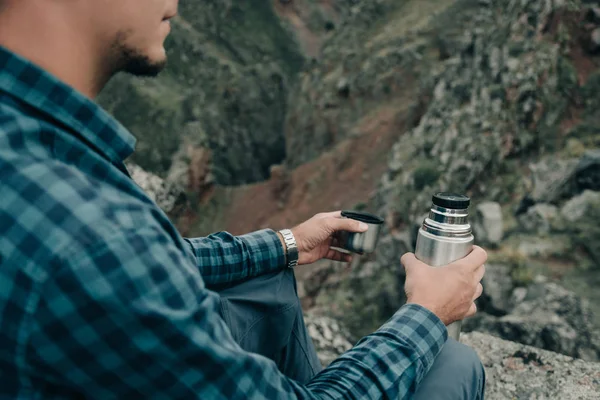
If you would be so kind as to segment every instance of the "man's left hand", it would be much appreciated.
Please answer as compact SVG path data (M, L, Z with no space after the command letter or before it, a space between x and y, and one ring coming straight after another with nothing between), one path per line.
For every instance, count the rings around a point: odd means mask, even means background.
M341 231L358 232L365 232L368 228L367 224L351 219L341 217L341 211L316 214L315 216L301 224L291 229L297 243L299 254L298 263L299 265L312 263L324 258L339 261L350 262L352 259L352 255L341 252L330 247L340 246L337 233Z

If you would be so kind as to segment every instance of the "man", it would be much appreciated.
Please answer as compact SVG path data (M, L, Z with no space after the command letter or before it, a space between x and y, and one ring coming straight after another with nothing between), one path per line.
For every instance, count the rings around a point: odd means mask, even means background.
M384 325L322 371L303 323L292 268L325 257L347 262L349 257L330 248L335 231L365 231L358 222L340 218L340 212L320 214L289 231L264 230L235 238L224 231L206 238L182 238L167 218L131 179L122 161L134 151L134 137L91 101L115 73L124 71L139 75L156 75L166 63L164 41L170 30L169 19L176 14L178 0L0 0L0 343L0 398L186 399L201 398L392 398L443 399L482 398L484 379L482 367L472 350L448 339L445 325L475 313L474 301L480 294L486 254L479 247L458 263L435 269L419 262L410 254L404 256L408 302Z

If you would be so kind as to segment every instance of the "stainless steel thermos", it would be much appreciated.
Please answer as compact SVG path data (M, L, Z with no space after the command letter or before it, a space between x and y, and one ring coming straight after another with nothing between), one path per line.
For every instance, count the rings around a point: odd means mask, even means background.
M435 194L432 199L433 204L429 213L418 232L415 254L416 258L429 265L435 267L446 265L464 257L472 251L474 240L471 227L468 222L468 210L470 203L470 198L463 195L443 192ZM458 321L447 326L449 337L459 340L462 322Z

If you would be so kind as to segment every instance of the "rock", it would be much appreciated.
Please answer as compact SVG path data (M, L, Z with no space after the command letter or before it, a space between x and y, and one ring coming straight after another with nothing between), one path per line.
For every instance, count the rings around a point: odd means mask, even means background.
M579 190L587 190L600 191L600 149L586 151L580 160L576 168L575 175L576 182Z
M274 197L282 202L286 202L290 193L291 185L291 175L289 170L283 165L274 165L270 167L271 187L272 193Z
M351 348L353 342L349 333L339 322L332 318L324 316L313 315L311 312L304 315L306 326L315 346L319 359L324 367L328 365L340 355Z
M213 186L214 182L214 176L212 172L212 154L210 150L206 148L201 147L199 148L191 148L188 152L189 157L188 176L188 184L187 186L188 190L201 196Z
M575 294L553 283L549 283L540 278L533 284L529 286L524 299L515 305L514 309L504 316L496 317L481 313L472 318L465 321L464 330L486 332L505 339L549 350L574 357L595 361L600 360L600 334L594 325L592 311L587 301L582 299Z
M533 184L533 190L530 196L535 202L546 203L554 203L563 198L567 197L575 191L575 183L573 179L578 163L577 159L557 159L553 157L539 162L530 166L532 172Z
M555 235L539 236L519 235L518 238L520 239L517 245L517 251L525 257L542 257L562 256L568 253L572 248L572 241L569 235Z
M564 204L561 210L561 214L566 221L566 229L572 233L575 242L587 250L587 251L596 265L600 265L600 224L597 222L600 221L600 192L586 190L581 194L574 197Z
M511 275L512 267L501 264L486 264L486 273L482 281L484 291L478 303L478 310L492 315L501 316L507 314L513 307L513 303L511 297L515 284Z
M595 192L587 190L581 194L572 198L563 205L561 212L562 217L567 221L573 224L584 219L589 218L590 209L597 203L600 203L600 192Z
M137 165L130 162L127 162L126 166L132 178L151 199L156 202L161 209L167 213L171 212L179 201L184 197L184 193L168 182L153 174L146 171Z
M321 290L325 289L329 286L339 283L339 274L336 274L336 264L323 260L311 266L310 271L303 273L307 275L303 279L304 288L306 295L310 297L316 297Z
M346 78L342 78L338 81L337 86L337 91L340 96L345 98L349 96L350 90L350 85L347 79Z
M590 38L590 51L594 53L596 53L600 51L600 28L597 28L592 31Z
M493 245L497 245L502 240L504 232L503 227L502 211L500 205L495 202L485 202L477 205L475 214L473 218L473 226L474 234L478 243Z
M486 387L485 396L486 400L504 400L508 399L531 400L597 400L600 392L600 363L586 362L552 352L508 341L486 334L478 332L473 332L461 335L461 342L474 348L482 361L486 371Z
M595 6L597 7L591 7L588 9L587 16L587 20L591 22L596 24L600 24L600 6Z
M546 234L550 232L552 226L558 215L558 209L556 206L544 203L539 203L531 207L523 214L519 215L519 223L524 231L541 234Z
M600 190L600 150L592 150L587 152L578 160L573 158L569 159L548 158L530 166L532 172L533 184L533 190L530 196L533 201L537 203L556 203L562 200L570 197L586 189L595 190Z
M600 389L600 364L576 359L552 352L508 341L480 332L461 334L461 342L475 349L479 356L486 371L486 399L493 400L515 399L548 400L560 399L565 400L595 400ZM306 326L315 346L320 362L325 367L342 354L352 348L354 341L342 324L332 318L306 313L305 318Z

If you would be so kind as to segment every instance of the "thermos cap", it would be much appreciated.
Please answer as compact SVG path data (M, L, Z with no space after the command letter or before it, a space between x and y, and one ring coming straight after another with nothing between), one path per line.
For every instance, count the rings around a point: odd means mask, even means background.
M371 224L379 225L384 223L384 219L380 217L365 212L361 212L344 210L341 213L342 216L348 218Z
M468 208L470 204L470 198L467 196L459 194L447 192L441 192L433 195L432 200L433 204L439 207L451 209L463 210Z

